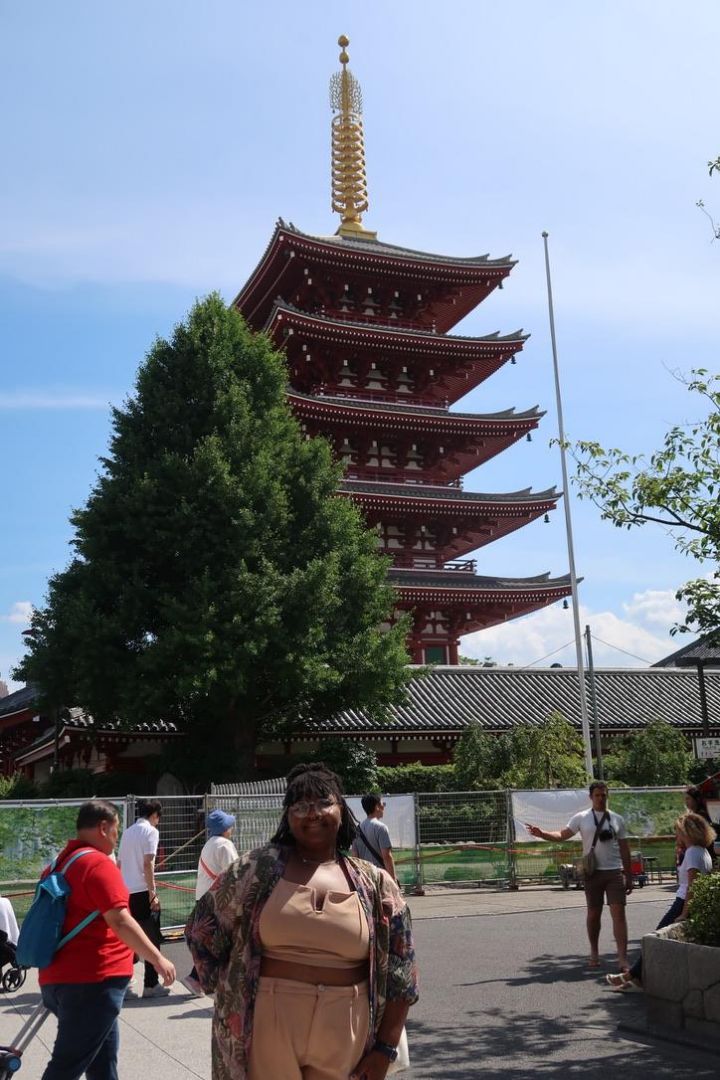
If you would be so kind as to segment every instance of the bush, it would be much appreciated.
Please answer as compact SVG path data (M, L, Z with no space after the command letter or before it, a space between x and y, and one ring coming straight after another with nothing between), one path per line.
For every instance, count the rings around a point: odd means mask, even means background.
M688 907L688 915L685 925L686 938L694 943L711 946L720 946L720 874L715 873L697 877L694 881Z
M429 766L416 762L411 764L398 766L380 766L377 770L377 780L380 790L386 794L402 794L416 792L441 792L457 790L455 765L439 765Z
M38 797L38 789L34 782L28 779L22 773L16 773L11 776L7 777L0 776L0 799L11 800L24 800L33 799Z
M662 719L656 719L649 722L644 729L625 737L616 751L613 780L621 779L631 786L665 786L686 783L694 759L689 750L689 742L684 734Z

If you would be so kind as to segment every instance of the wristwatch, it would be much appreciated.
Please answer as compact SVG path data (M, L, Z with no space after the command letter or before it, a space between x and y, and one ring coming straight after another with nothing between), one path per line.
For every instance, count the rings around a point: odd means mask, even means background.
M379 1052L389 1059L390 1062L394 1062L398 1056L398 1051L397 1047L376 1039L372 1050Z

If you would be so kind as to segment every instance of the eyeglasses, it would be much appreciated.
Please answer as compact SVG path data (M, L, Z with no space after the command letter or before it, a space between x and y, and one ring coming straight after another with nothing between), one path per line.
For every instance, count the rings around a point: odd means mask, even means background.
M288 807L288 812L296 816L307 816L313 809L319 814L329 813L334 806L338 805L337 801L332 797L325 797L312 801L300 800L292 804Z

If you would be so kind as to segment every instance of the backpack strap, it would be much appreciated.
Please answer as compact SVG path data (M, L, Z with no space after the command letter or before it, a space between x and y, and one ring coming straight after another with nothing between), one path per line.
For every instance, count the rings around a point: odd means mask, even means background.
M213 873L208 866L204 859L200 856L199 860L199 864L206 876L210 878L213 883L220 877L220 874Z
M59 940L56 948L56 952L78 934L101 913L98 909L88 915L70 931ZM62 870L63 874L76 860L84 855L91 853L92 847L75 852L65 863ZM55 859L51 868L51 873L57 860Z
M604 812L599 822L598 822L593 809L593 819L596 825L595 832L590 851L594 851L596 845L598 840L599 832L606 818L610 821L611 820L607 811Z
M373 844L369 840L362 827L362 823L358 823L358 830L366 847L378 861L380 868L384 868L384 861L381 854Z
M68 868L79 858L90 853L96 849L89 848L85 849L82 849L71 855L64 865L61 872L65 873ZM55 870L56 858L51 866L51 870Z

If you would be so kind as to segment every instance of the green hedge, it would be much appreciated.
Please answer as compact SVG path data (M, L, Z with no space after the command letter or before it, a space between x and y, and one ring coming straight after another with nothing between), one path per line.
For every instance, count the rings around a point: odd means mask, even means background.
M453 764L429 766L417 762L412 764L397 766L380 766L377 770L379 787L384 794L405 794L415 792L443 792L456 790L456 777L455 768Z

